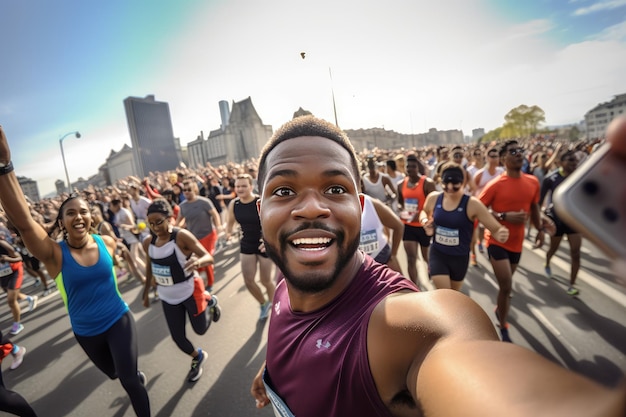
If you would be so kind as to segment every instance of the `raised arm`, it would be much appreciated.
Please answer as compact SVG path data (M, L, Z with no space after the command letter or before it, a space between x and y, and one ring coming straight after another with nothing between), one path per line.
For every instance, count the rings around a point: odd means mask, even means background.
M32 255L44 263L49 271L55 271L59 269L61 258L61 250L58 244L49 237L45 229L37 222L32 217L27 203L14 171L12 170L11 154L7 138L1 125L0 127L0 163L4 165L0 170L0 202L9 220L19 232L27 248Z

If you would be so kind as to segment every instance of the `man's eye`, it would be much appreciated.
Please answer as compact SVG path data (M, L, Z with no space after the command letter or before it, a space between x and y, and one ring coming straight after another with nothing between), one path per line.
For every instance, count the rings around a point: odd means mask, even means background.
M284 197L295 195L295 193L291 189L284 187L283 187L276 189L273 193L273 195Z
M336 186L332 186L327 189L327 193L332 194L342 194L346 193L346 189L345 188L341 186L335 185Z

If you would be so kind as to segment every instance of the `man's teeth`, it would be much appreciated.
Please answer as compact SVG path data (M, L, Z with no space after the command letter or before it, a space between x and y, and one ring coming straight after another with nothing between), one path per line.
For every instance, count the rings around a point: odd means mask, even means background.
M306 238L296 239L292 242L294 246L305 245L326 245L330 243L332 239L328 238L321 237L317 238Z

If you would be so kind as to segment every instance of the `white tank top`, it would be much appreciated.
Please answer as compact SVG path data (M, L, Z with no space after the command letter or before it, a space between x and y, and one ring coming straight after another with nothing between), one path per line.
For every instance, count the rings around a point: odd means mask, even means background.
M383 225L378 216L370 196L364 194L364 202L361 221L361 231L359 248L364 252L368 254L373 258L377 256L387 243L384 233Z
M480 173L482 173L481 175L480 182L476 184L477 188L476 195L478 195L489 181L499 176L504 172L504 168L499 166L495 167L495 173L492 175L489 171L487 165L479 170L475 173L474 178Z
M387 201L387 195L384 184L382 183L382 179L385 174L379 173L378 176L378 180L374 183L369 180L369 174L367 174L362 177L364 184L364 193L383 202Z

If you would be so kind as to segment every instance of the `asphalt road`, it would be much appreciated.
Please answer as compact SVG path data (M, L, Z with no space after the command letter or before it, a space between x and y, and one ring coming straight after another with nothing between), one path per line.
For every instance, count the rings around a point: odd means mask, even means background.
M260 367L265 353L266 322L258 322L258 306L245 288L239 269L237 245L233 245L217 255L215 294L219 297L224 316L202 337L195 335L188 326L189 338L209 352L210 358L205 364L203 377L193 385L185 380L191 361L171 342L159 303L146 310L141 304L139 283L132 281L120 280L120 291L134 313L139 335L140 369L146 372L153 416L251 416L268 417L274 415L270 409L257 410L249 393L251 379ZM580 295L572 298L566 294L568 270L567 241L552 262L554 280L543 275L543 249L533 249L528 241L518 271L514 277L510 335L514 342L536 351L554 361L607 385L615 385L626 369L626 288L619 285L609 270L609 261L594 247L585 241L579 283ZM66 312L58 291L40 300L37 310L23 315L24 331L13 338L15 342L28 348L24 362L17 370L9 371L10 357L1 364L6 387L21 393L41 416L103 416L134 417L128 398L118 382L109 380L92 365L74 339ZM479 303L495 323L494 311L497 286L486 256L478 254L479 266L470 268L462 291ZM10 315L3 295L0 299L0 326L8 333L11 323ZM33 286L33 278L26 278L24 293L41 295L42 288ZM420 261L419 269L423 288L433 288L426 278L426 266ZM400 249L400 263L406 271L404 252Z

